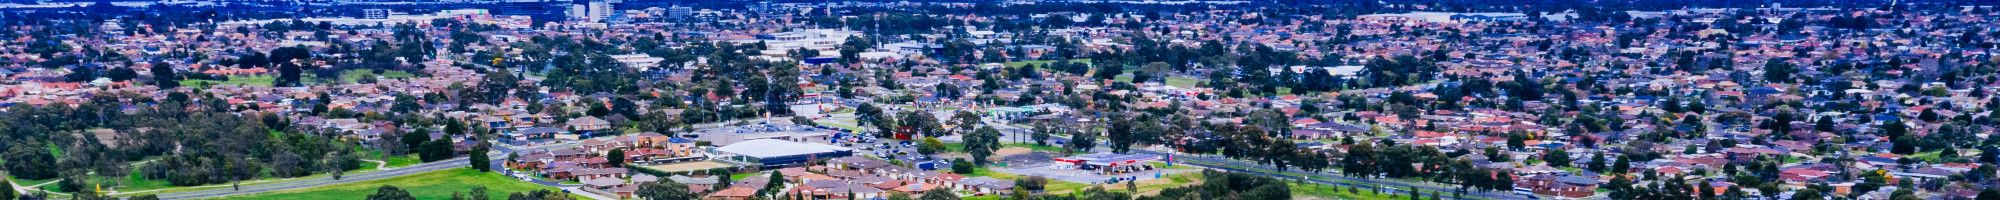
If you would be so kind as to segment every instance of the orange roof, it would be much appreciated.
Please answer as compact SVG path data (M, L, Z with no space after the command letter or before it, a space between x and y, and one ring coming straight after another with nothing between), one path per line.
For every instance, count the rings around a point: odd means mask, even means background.
M715 192L709 195L709 197L749 197L754 195L756 191L750 188L744 187L734 187Z

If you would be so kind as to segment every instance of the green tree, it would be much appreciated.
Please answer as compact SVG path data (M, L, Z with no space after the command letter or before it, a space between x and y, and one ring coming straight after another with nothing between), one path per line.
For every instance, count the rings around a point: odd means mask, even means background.
M952 119L956 135L957 134L969 134L976 130L982 124L980 115L964 110L960 110L953 115Z
M0 192L0 200L12 200L16 199L18 194L11 188L13 186L11 181L4 179L0 179L0 186L9 187L7 192ZM136 196L135 199L139 199ZM155 196L154 199L158 199Z
M1567 152L1560 148L1553 148L1546 154L1543 159L1547 162L1549 166L1556 167L1567 167L1571 165L1571 160Z
M1129 117L1118 117L1117 119L1113 119L1110 125L1106 130L1107 142L1110 149L1116 153L1125 153L1136 143L1137 137L1134 132L1134 127L1137 122Z
M1818 191L1811 188L1805 188L1794 191L1794 194L1788 199L1797 200L1815 200L1824 199L1824 196Z
M787 179L784 179L784 175L779 171L772 171L766 184L764 188L761 191L757 192L763 196L772 196L777 194L781 192Z
M1587 165L1587 170L1594 172L1602 173L1605 172L1607 166L1604 166L1607 164L1605 160L1606 159L1601 151L1598 151L1593 154L1593 156Z
M667 200L690 199L698 199L700 197L690 192L685 185L668 180L659 181L641 184L635 195L644 199L651 200Z
M857 122L863 125L868 125L874 127L878 133L883 133L886 135L878 135L878 137L889 137L885 134L895 130L896 125L893 118L886 115L883 110L871 103L863 103L856 108L856 112Z
M1001 133L996 129L989 126L984 126L968 135L964 136L964 145L965 151L969 153L972 158L972 162L979 165L986 165L988 157L998 150L1000 146L999 141Z
M606 153L605 156L609 163L616 165L621 165L624 163L626 156L623 150L618 148L613 148Z
M951 167L952 172L960 174L969 174L974 172L976 167L974 163L969 162L962 158L953 159L951 163Z
M906 111L899 115L900 119L896 120L901 127L906 127L914 131L912 134L919 134L926 137L933 137L942 136L944 133L942 126L938 121L938 119L928 112Z
M946 150L946 146L940 141L934 137L927 137L920 142L918 150L920 154L930 155L942 152Z
M1095 147L1097 134L1093 133L1074 131L1070 132L1071 137L1066 146L1065 150L1071 152L1088 152Z
M1361 142L1349 147L1348 152L1342 160L1341 158L1343 175L1365 178L1373 177L1375 170L1375 161L1376 157L1374 148L1372 146L1372 142Z
M492 199L488 196L488 191L487 187L483 186L475 186L469 190L469 199L474 200L488 200Z
M487 147L481 146L473 147L473 150L469 154L467 160L472 168L481 172L486 172L491 171L491 159L489 155L487 155L488 151Z
M957 195L943 188L929 190L923 192L919 200L956 200L960 199Z
M1771 58L1766 61L1763 75L1766 81L1781 83L1789 83L1792 79L1791 75L1796 72L1796 70L1793 65L1780 58Z
M422 143L419 154L420 161L429 162L438 161L448 159L454 156L453 146L449 140L430 140L432 141Z
M164 62L154 62L150 67L149 71L151 72L153 79L152 84L163 90L168 89L172 89L180 86L179 81L180 80L173 68L173 67Z
M1629 171L1631 166L1631 162L1627 156L1620 155L1617 159L1609 170L1614 174L1624 174Z
M712 175L717 179L717 183L711 188L711 191L719 191L724 189L729 188L732 183L732 180L730 180L730 175L725 173L716 173Z
M423 144L432 140L428 132L418 128L418 131L407 133L403 133L399 141L404 145L405 149L413 152L421 150Z
M5 167L7 173L17 179L34 180L49 179L57 177L59 168L55 166L56 160L50 152L44 145L30 143L28 144L18 144L12 145L4 155Z
M1033 124L1033 129L1031 137L1035 144L1039 146L1046 146L1048 141L1055 130L1054 129L1052 123L1048 122L1037 122Z
M394 186L385 185L378 187L376 193L367 196L366 200L413 200L416 199L407 192Z

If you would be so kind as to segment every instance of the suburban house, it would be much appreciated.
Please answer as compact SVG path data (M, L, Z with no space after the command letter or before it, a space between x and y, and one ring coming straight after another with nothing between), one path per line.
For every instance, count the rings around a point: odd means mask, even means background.
M605 120L590 116L584 116L578 118L572 119L567 122L568 128L573 131L586 132L609 129L611 127L609 122Z
M1557 175L1539 175L1537 176L1532 176L1522 180L1517 184L1523 188L1526 188L1539 195L1544 195L1557 196L1571 198L1581 198L1590 196L1594 193L1598 183L1597 179L1583 176Z

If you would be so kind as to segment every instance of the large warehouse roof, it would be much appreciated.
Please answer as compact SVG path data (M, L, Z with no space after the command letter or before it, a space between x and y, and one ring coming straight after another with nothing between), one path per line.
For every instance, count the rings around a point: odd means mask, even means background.
M804 143L773 139L755 139L736 143L717 148L717 151L734 154L753 157L766 158L785 156L814 154L844 151L851 151L851 148L823 144L811 143Z

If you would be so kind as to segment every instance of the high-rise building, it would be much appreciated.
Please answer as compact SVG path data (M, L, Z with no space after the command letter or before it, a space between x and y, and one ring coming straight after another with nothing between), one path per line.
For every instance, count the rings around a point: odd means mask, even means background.
M675 19L684 19L693 15L695 11L690 7L677 6L673 6L668 8L666 14L668 18Z
M614 11L610 2L602 0L579 0L568 6L568 15L572 20L576 20L592 22L600 22L610 17Z

